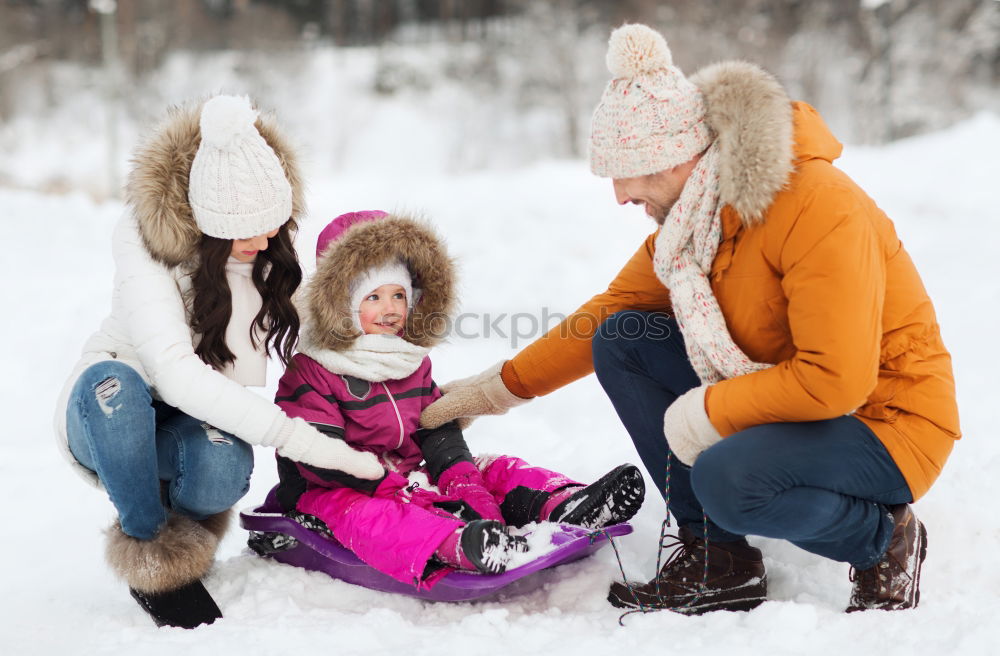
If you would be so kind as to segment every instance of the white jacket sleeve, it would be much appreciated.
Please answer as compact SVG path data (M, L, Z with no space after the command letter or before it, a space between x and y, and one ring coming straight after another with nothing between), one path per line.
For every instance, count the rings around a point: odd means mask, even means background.
M153 260L143 245L134 219L127 217L116 228L113 244L117 283L120 291L121 318L141 364L161 399L185 413L235 435L248 443L279 447L284 445L293 434L293 422L274 404L211 368L196 355L181 293L171 272L167 267Z

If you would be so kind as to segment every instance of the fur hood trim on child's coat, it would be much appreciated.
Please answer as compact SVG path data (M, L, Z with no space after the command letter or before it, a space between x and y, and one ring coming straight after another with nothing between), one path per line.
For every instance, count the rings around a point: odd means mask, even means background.
M137 222L144 246L155 260L169 267L194 263L202 234L196 224L188 198L190 170L201 142L200 119L203 101L174 107L145 144L140 146L133 158L133 167L126 186L126 201ZM292 218L297 220L304 214L304 192L296 156L272 116L260 115L255 124L261 135L278 157L292 190Z
M449 256L443 242L428 224L414 217L390 214L374 219L354 223L324 248L318 260L317 269L305 292L306 324L303 329L314 348L340 351L351 345L360 335L352 319L354 308L350 308L350 284L367 270L398 259L405 263L411 275L414 291L419 294L407 317L403 338L414 345L430 348L442 340L449 326L456 301L454 262Z

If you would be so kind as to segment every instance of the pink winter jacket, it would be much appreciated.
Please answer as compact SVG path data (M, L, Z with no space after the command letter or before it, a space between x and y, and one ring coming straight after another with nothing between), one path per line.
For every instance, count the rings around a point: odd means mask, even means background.
M424 408L442 395L432 379L430 358L426 356L414 373L403 379L371 382L350 376L332 373L308 356L299 352L280 380L275 402L290 417L301 417L329 437L346 440L352 447L374 453L381 459L387 470L404 476L418 467L424 459L432 481L436 481L441 472L460 461L472 461L458 425L452 423L433 430L420 429L419 416ZM295 466L309 486L340 487L345 485L371 494L381 481L364 481L335 470L327 470L296 462ZM287 472L291 463L279 460L279 467Z

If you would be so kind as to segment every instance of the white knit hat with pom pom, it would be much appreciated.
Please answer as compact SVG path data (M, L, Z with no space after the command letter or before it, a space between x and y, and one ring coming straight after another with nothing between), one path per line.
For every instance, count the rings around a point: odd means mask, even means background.
M289 220L292 210L292 189L279 160L255 126L258 114L247 96L221 96L212 97L203 106L200 119L201 142L190 171L188 197L196 223L203 234L224 239L245 239L271 232Z
M671 53L663 36L646 25L632 24L620 27L612 32L606 59L607 66L614 77L606 88L592 119L589 154L591 170L595 175L613 178L632 178L659 172L684 163L705 150L713 141L714 135L704 120L706 110L703 95L672 62Z

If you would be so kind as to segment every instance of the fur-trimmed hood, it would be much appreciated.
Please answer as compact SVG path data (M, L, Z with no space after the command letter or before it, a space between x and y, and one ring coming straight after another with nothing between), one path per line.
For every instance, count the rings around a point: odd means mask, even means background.
M442 241L428 224L414 217L373 212L344 215L334 220L329 227L337 227L339 221L348 226L318 254L317 271L308 283L303 296L305 337L314 349L340 351L350 346L360 335L352 319L354 308L350 307L350 283L372 267L384 265L396 259L401 260L409 270L415 292L420 289L416 303L407 316L403 338L417 346L432 347L443 338L450 322L456 302L455 266ZM355 217L365 214L360 221Z
M715 133L720 152L720 201L735 208L745 226L762 222L766 211L779 191L786 185L794 165L794 125L791 101L782 86L773 76L754 64L741 61L729 61L715 64L702 69L689 78L704 94L707 109L705 120Z
M193 263L202 235L195 222L188 198L189 178L191 167L201 142L200 119L203 101L170 108L166 118L153 132L151 136L135 153L126 188L126 201L136 219L145 248L155 260L170 267ZM304 192L296 156L272 116L262 114L256 122L257 129L277 156L292 188L292 218L298 220L304 213Z

